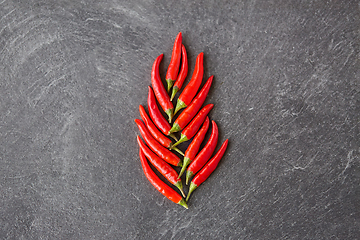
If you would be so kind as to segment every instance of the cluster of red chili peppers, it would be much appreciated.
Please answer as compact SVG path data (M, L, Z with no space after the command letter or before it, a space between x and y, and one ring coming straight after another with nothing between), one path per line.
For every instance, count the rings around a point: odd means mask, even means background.
M149 86L148 98L148 105L149 117L144 107L140 105L139 109L142 120L134 119L145 142L145 144L138 135L137 140L140 147L139 153L142 166L145 174L148 179L156 189L169 199L176 203L188 208L187 203L191 193L202 183L207 179L210 174L214 171L225 152L228 143L228 139L226 139L216 154L210 159L217 145L218 139L218 128L215 122L211 121L212 129L210 137L205 146L199 151L209 127L210 121L207 115L213 107L213 104L209 104L200 109L205 100L213 80L213 76L210 77L199 92L198 91L202 81L203 75L203 52L197 56L194 72L190 81L181 93L177 100L175 111L172 102L177 92L181 89L188 72L188 65L186 49L182 43L182 35L180 31L175 40L170 63L166 74L167 90L165 88L160 77L159 70L159 66L164 54L159 55L156 59L152 67L151 78L151 83L152 87ZM158 177L150 167L148 161L172 184L178 188L182 196ZM183 191L183 184L180 178L186 170L186 186L192 177L185 202L185 195ZM176 146L191 139L193 139L184 154ZM168 122L158 107L157 101L168 117ZM179 115L171 126L173 117L183 108L185 108ZM181 131L181 135L178 141L174 133ZM181 167L179 174L170 164L177 167ZM185 158L183 160L171 150L174 150ZM177 141L174 144L167 136ZM169 94L172 88L171 98Z

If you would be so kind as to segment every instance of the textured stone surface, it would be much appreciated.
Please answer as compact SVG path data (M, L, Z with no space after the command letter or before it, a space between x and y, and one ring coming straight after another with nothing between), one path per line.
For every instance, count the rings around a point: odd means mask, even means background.
M2 0L0 7L0 239L357 239L360 235L360 36L360 1L228 1L222 4L212 1L70 1L20 1ZM170 59L173 40L180 30L183 34L183 41L188 51L191 77L197 53L204 51L205 78L215 74L214 82L206 102L216 104L209 117L218 123L221 143L229 137L229 147L220 165L210 178L193 193L187 210L167 200L150 185L142 173L135 136L139 134L133 120L139 117L138 104L146 105L151 65L160 52L165 54L161 69L163 77Z

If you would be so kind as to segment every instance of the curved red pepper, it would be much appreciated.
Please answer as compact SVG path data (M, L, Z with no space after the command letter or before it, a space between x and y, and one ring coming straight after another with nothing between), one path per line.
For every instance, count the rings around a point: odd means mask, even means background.
M204 121L207 115L214 105L213 104L209 104L199 111L199 112L193 120L188 124L186 128L182 131L180 139L174 144L173 145L172 147L174 147L183 142L187 141L193 137L199 129L201 125Z
M186 169L186 168L191 162L195 157L198 152L198 151L203 140L204 139L209 126L209 119L207 116L203 124L203 125L194 138L188 147L185 153L184 159L182 168L179 174L179 179L183 173Z
M210 138L205 146L196 157L189 166L187 170L186 177L186 184L188 184L189 179L202 168L205 164L210 158L216 147L217 142L218 138L218 128L215 122L213 120L212 122L212 132Z
M188 72L188 61L187 56L186 49L184 45L182 45L182 49L181 54L182 57L181 61L182 61L181 65L181 69L179 74L174 84L170 101L172 101L176 94L181 88L186 77Z
M152 170L149 165L145 156L145 155L141 149L139 151L140 159L143 170L146 177L153 186L162 194L170 200L177 204L178 204L188 209L188 207L186 203L182 197L174 190L162 181L160 179Z
M146 143L155 154L165 161L175 166L182 166L182 163L179 157L177 156L169 150L163 147L159 142L154 139L147 128L141 120L137 119L135 119L135 123L136 123L142 136Z
M166 76L167 86L167 91L171 91L170 90L176 79L178 75L180 63L181 56L182 40L182 33L180 32L175 39L172 54L171 59L167 72Z
M196 94L201 84L201 83L203 76L203 52L201 52L197 57L194 71L191 79L187 86L184 89L180 95L177 101L177 104L175 110L174 115L181 109L189 105Z
M163 135L157 128L151 120L147 114L143 106L141 105L139 105L139 109L141 117L152 136L163 146L166 148L170 148L172 147L172 141ZM174 147L175 148L171 148L174 150L181 154L183 156L184 156L183 152L181 152L178 148Z
M213 80L213 76L211 76L207 81L201 90L188 107L178 116L173 125L170 131L171 132L177 132L183 129L191 120L194 117L201 107L206 98L210 88Z
M200 171L193 179L190 184L188 196L187 194L186 202L189 198L191 193L201 184L205 181L216 168L219 162L223 156L227 147L228 143L228 139L226 139L224 143L222 145L219 150L216 154Z
M149 149L145 144L140 138L141 137L137 136L137 140L139 145L141 149L152 164L168 181L179 189L184 196L184 194L182 188L182 184L181 180L178 179L178 175L176 171L168 164Z
M169 132L171 128L170 125L163 116L160 111L156 103L156 100L153 92L150 86L149 85L148 101L148 105L149 113L151 118L154 123L163 134L168 135L172 137L176 140L176 138L172 135Z
M169 122L171 122L173 114L173 105L164 87L160 77L159 70L159 66L161 61L163 57L163 54L162 54L158 56L154 62L152 69L151 76L151 81L154 92L157 100L164 111L168 116L169 118Z

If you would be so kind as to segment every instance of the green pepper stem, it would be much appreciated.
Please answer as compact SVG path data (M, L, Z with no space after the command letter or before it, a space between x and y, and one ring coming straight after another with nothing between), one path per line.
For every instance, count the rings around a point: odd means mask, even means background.
M171 109L168 109L164 112L168 115L169 119L168 122L171 123L172 122L173 112L173 108L169 108Z
M185 195L183 191L183 188L182 181L180 180L174 184L180 191L183 196L185 197Z
M185 157L184 156L183 164L182 168L179 174L179 179L181 177L184 172L185 172L186 168L191 161L189 158Z
M182 100L178 99L177 102L177 103L174 114L175 116L177 112L181 109L187 107L187 106Z
M181 134L181 136L179 140L174 144L171 146L171 149L175 147L181 143L189 140L186 136L186 135Z
M188 207L185 200L183 198L177 203L180 205L187 209L188 209Z
M167 134L176 141L178 141L177 137L172 133L169 133L171 134ZM171 150L173 146L171 146L170 148Z
M191 194L198 186L196 186L192 181L190 184L189 190L186 200L187 202Z
M172 101L179 89L177 86L174 86L172 91L172 95L171 96L170 101Z
M172 133L177 132L181 130L182 130L178 123L175 122L172 127L169 131L169 133Z
M183 156L184 156L184 154L181 150L176 147L171 148L174 150Z
M194 175L192 171L187 171L186 176L186 185L188 185L188 183L191 177Z
M175 81L171 79L166 79L167 85L167 92L169 92Z

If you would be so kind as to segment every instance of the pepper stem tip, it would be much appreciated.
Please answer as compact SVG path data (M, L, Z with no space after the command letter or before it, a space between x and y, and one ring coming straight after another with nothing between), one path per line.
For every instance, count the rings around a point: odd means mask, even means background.
M191 194L198 186L196 186L192 181L190 184L189 190L186 200L187 202Z
M193 175L193 172L191 171L187 171L186 176L186 184L187 186L190 179Z
M187 107L187 106L182 100L178 99L177 102L175 109L174 115L176 115L177 112L181 109Z
M184 156L184 154L181 150L176 147L172 147L174 148L170 148L174 150L183 156Z
M181 180L180 180L174 184L180 191L183 196L185 197L185 195L183 191L183 186Z
M169 131L169 133L172 133L177 132L181 130L182 130L178 123L175 122L172 127Z
M170 100L171 101L172 101L179 89L177 86L174 86L172 90L172 94Z
M179 174L179 179L181 177L184 172L185 172L186 168L190 162L192 160L188 159L190 158L184 157L183 164L182 168Z
M168 109L164 112L168 115L169 118L168 121L170 124L172 122L173 112L174 109L172 108Z
M186 136L186 135L181 134L181 136L179 140L174 144L173 144L171 148L173 148L180 144L181 143L186 141L189 140Z
M171 79L166 79L167 85L167 92L170 92L170 90L173 85L175 81Z
M188 209L188 207L186 202L183 198L177 203L180 205L187 209Z

